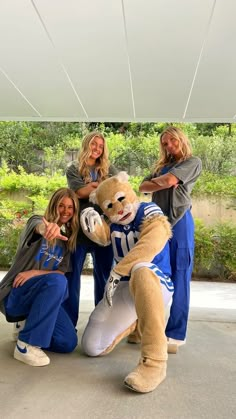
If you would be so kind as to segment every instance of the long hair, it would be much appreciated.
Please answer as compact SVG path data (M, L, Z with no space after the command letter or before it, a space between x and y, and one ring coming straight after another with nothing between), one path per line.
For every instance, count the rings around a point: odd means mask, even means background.
M155 165L153 171L153 173L158 173L164 166L169 164L173 162L173 157L167 151L164 147L162 143L163 136L166 134L170 134L174 139L178 140L182 154L181 158L180 158L176 161L181 161L185 160L191 156L192 156L191 146L188 138L182 130L176 127L170 126L169 126L161 133L159 146L160 148L160 157L156 164Z
M74 209L74 213L72 217L64 226L64 233L68 238L68 242L67 242L69 250L71 251L75 250L76 244L76 240L78 232L79 227L78 216L78 211L79 207L78 198L74 191L68 188L61 188L56 190L51 197L47 207L44 214L45 219L50 222L58 223L60 217L58 209L61 202L65 197L72 199Z
M91 150L90 145L92 141L96 136L102 139L104 144L103 151L100 157L96 161L96 165L95 169L98 175L98 180L104 180L107 176L109 172L109 167L110 163L108 159L108 149L107 144L105 138L101 133L97 131L92 132L87 134L83 139L80 152L78 156L78 168L80 175L84 178L86 182L91 182L92 180L89 169L87 165L88 160L91 155Z

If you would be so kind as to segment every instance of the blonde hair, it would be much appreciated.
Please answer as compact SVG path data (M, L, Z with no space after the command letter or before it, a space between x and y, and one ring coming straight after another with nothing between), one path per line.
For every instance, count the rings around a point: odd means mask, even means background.
M180 149L182 153L182 157L177 160L178 161L182 161L192 156L191 146L188 138L182 130L176 127L172 126L168 127L161 133L160 138L160 145L159 143L160 151L160 157L155 166L153 170L153 173L158 173L164 166L169 164L173 162L173 158L171 154L170 155L164 147L162 141L164 135L166 134L170 134L174 139L178 140L178 141L180 145Z
M75 250L76 246L76 242L79 226L78 217L78 213L79 207L78 198L74 191L68 188L61 188L56 190L51 197L47 207L44 214L45 219L49 222L57 223L59 220L59 213L58 209L60 204L62 200L66 197L70 198L72 200L74 209L74 213L71 219L65 224L64 223L65 229L65 234L68 238L67 244L70 251ZM55 243L55 239L52 243L52 247Z
M110 163L108 159L108 149L106 141L104 137L101 133L97 131L92 132L87 134L83 139L80 152L78 156L78 169L80 174L87 183L92 181L91 175L89 169L87 165L87 161L91 155L91 150L90 145L94 138L97 137L101 138L103 141L103 151L100 157L96 161L96 165L95 169L98 175L99 180L104 180L107 176L109 172L109 167Z

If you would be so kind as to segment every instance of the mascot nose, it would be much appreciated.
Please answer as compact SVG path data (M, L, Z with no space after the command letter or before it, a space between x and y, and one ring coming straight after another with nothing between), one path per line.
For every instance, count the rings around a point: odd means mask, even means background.
M124 212L125 211L121 210L117 212L119 213L117 214L122 215Z

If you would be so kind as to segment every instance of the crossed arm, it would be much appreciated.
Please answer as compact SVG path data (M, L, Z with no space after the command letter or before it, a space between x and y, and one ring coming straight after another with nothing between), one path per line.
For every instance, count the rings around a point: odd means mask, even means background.
M179 182L179 179L171 173L166 173L168 174L160 175L162 176L152 178L150 181L143 181L139 187L139 191L143 193L150 193L158 191L165 189L168 189L172 187L177 187Z
M91 182L85 185L85 186L81 188L76 190L75 192L79 199L85 199L89 198L90 193L94 191L98 187L99 183L100 182Z

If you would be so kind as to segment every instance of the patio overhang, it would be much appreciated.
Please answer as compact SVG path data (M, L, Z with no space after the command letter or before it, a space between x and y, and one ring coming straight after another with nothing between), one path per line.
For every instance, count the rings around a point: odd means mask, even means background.
M236 0L230 0L1 0L0 5L0 90L0 120L59 121L123 121L152 122L156 121L209 122L236 122Z

